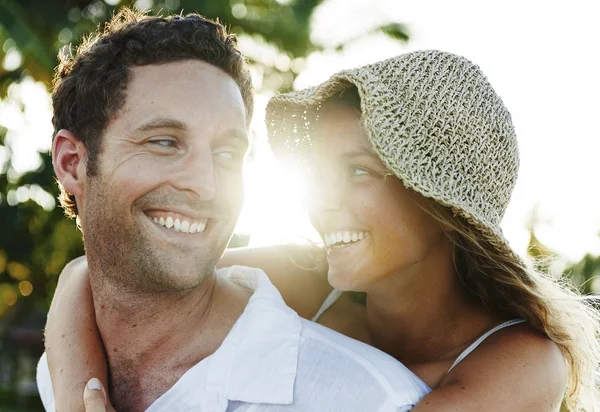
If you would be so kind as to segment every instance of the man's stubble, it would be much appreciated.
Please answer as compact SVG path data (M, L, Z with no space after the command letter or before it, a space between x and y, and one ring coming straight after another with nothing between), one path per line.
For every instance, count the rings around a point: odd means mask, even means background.
M101 177L91 177L90 181L83 226L85 237L84 243L90 267L98 269L99 275L96 284L111 289L120 289L136 294L157 294L167 292L181 292L198 286L214 272L219 256L210 256L210 251L200 250L180 256L175 256L157 245L146 228L142 227L140 218L147 219L136 206L137 201L130 207L120 203L118 197L112 196L111 185L104 182ZM183 259L187 261L185 265L177 259ZM183 271L193 271L193 273L180 273Z

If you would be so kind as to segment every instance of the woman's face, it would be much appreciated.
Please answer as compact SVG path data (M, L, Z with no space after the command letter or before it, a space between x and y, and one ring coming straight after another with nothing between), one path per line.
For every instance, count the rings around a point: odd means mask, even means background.
M311 170L309 184L308 208L311 221L325 242L328 254L329 270L328 276L330 284L339 290L366 291L372 285L391 275L418 272L419 265L445 237L438 223L416 205L415 199L420 195L406 189L399 179L389 173L383 163L372 151L357 111L350 107L331 105L324 105L320 112L320 118L315 127L313 139L314 144L309 163Z

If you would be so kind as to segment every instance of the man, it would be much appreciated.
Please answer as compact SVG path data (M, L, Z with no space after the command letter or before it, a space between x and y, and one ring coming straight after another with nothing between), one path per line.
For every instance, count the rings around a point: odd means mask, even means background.
M62 190L61 203L69 215L76 217L84 235L96 319L109 363L111 401L117 410L186 411L280 410L327 411L407 410L417 402L421 382L399 363L375 349L304 320L287 307L265 274L248 268L241 280L235 280L235 269L218 273L214 269L232 234L242 203L242 165L248 143L247 130L253 107L250 75L233 37L219 24L196 15L155 18L124 10L112 19L103 32L88 39L72 58L65 59L58 68L53 96L55 137L53 143L53 163ZM38 369L38 383L45 407L54 410L54 400L46 360L43 356Z

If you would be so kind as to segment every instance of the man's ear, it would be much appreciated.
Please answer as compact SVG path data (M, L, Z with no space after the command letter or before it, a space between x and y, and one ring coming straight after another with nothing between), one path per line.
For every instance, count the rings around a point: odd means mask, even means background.
M70 131L65 129L60 129L54 137L52 148L52 156L54 169L58 180L67 192L77 197L81 196L82 192L82 184L86 178L87 174L86 168L87 150L82 142Z

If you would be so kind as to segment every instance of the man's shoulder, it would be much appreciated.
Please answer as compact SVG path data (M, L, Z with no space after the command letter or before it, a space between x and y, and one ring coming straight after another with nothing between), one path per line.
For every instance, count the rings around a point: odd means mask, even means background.
M370 380L381 386L381 389L395 395L399 393L420 398L432 390L403 364L389 355L369 345L346 336L314 322L302 319L302 327L300 351L300 359L329 359L328 363L332 373L341 375L343 379L348 381L359 380L362 384L365 380ZM323 368L318 363L315 368Z
M37 366L36 379L38 389L40 398L46 411L55 411L55 402L47 360L46 353L44 352L39 361Z
M309 320L301 319L302 325L301 341L308 343L314 343L314 346L310 345L305 346L307 351L320 350L328 347L335 351L339 352L341 357L348 358L353 360L360 364L379 366L385 366L384 369L390 368L393 370L408 370L404 365L389 355L369 345L344 335L334 330Z

